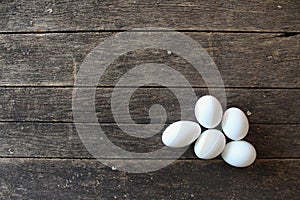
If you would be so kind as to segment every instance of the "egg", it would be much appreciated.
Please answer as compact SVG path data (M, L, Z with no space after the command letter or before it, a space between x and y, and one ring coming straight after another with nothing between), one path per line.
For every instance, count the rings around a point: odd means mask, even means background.
M224 113L224 114L222 122L222 128L225 135L229 138L233 140L240 140L244 138L247 134L249 129L249 123L247 118L245 114L240 109L234 107L227 109Z
M201 133L201 128L199 124L195 122L189 121L177 121L167 127L164 131L162 135L162 142L167 146L175 148L178 148L187 146L194 142L199 136Z
M214 97L210 95L207 95L202 97L196 102L195 109L195 115L197 120L203 127L208 128L214 128L220 123L222 119L223 111L222 107L219 101Z
M197 140L194 147L194 151L197 156L198 157L202 159L211 159L216 157L222 152L224 148L226 143L226 139L222 132L218 130L214 129L210 129L203 132Z
M246 167L250 165L255 161L256 157L256 151L254 147L248 142L244 141L233 141L228 143L227 143L221 155L224 160L224 161L233 166L238 167Z

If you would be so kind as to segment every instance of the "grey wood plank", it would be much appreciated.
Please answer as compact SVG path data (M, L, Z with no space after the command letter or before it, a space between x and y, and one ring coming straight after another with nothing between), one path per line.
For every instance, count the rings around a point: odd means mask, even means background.
M102 33L97 36L89 35L83 36L65 34L43 35L0 35L0 45L1 49L0 58L0 69L1 85L20 85L24 86L28 85L49 86L53 86L72 85L73 83L76 72L76 66L78 62L82 62L84 58L93 48L96 44L98 40L102 40L108 36L109 34Z
M73 1L64 0L56 1L51 0L37 1L32 0L28 1L23 1L11 0L1 3L0 28L1 32L38 31L67 31L90 30L125 30L133 28L156 27L168 27L180 30L184 29L193 30L215 30L238 31L300 31L299 19L300 7L297 0L281 1L271 0L266 2L250 1L230 2L219 0L213 1L198 1L190 0L180 1L178 0L170 2L166 1L150 1L146 0L126 1L98 1L88 0L83 3L77 0Z
M86 149L84 145L81 141L78 133L73 123L37 123L23 122L21 123L0 123L0 157L7 157L14 158L18 157L37 158L94 158ZM245 140L250 142L256 147L258 158L299 158L300 154L300 141L299 124L280 125L272 124L250 124L250 130ZM168 124L164 125L162 130L158 131L157 134L149 138L142 138L130 136L115 124L101 124L102 129L110 141L124 150L133 152L146 153L155 151L163 147L161 140L161 135L164 129ZM197 159L193 151L193 144L180 159ZM122 125L134 127L137 133L145 134L147 130L143 129L143 125L133 124L131 125ZM90 124L86 127L95 128L98 124ZM119 155L114 158L121 158Z
M177 161L167 167L157 171L141 174L129 173L114 171L95 160L59 160L53 159L49 160L41 159L0 159L0 177L1 185L0 196L4 199L112 199L139 199L143 198L150 199L196 199L200 198L221 199L263 199L267 197L277 199L297 199L300 190L298 182L299 180L299 160L288 159L284 160L258 160L250 167L243 169L237 169L229 166L222 161L191 161L187 160Z
M225 87L261 87L265 88L269 87L282 88L300 88L300 68L298 67L300 63L300 35L296 35L289 37L281 37L281 34L251 34L229 33L185 33L204 47L215 62L221 74ZM93 50L98 44L108 38L113 33L78 33L76 34L48 34L0 35L0 86L72 86L77 71L89 52ZM120 78L129 70L141 64L150 63L163 63L175 69L195 87L206 87L204 80L188 61L173 53L169 54L165 51L153 49L132 51L120 57L108 67L106 71L101 78L98 86L110 86L115 85ZM174 77L168 77L174 87L183 85L177 79L173 80ZM214 77L204 77L209 80L216 78ZM158 73L157 76L163 76ZM193 54L192 48L190 53ZM160 77L164 79L167 77Z
M186 113L183 119L188 120L194 120L194 105L197 99L194 100L185 95L190 93L186 88L175 88L183 101L190 103L181 109L176 96L168 88L140 88L135 91L130 99L124 99L123 94L114 92L116 101L119 105L113 112L111 108L111 100L112 88L97 88L96 97L88 96L86 92L89 88L82 88L82 97L77 100L82 103L82 106L72 108L72 96L73 88L32 87L8 88L0 88L0 121L28 121L69 122L73 122L72 111L93 113L93 107L88 103L94 98L96 98L95 108L99 123L108 123L115 122L116 113L119 117L118 123L129 123L126 113L120 110L128 107L125 103L130 103L129 108L130 114L135 123L140 123L145 124L150 123L149 110L152 105L159 104L163 106L168 114L166 122L170 123L181 119L181 114ZM249 111L253 114L249 118L250 123L263 123L284 124L299 123L299 89L226 89L227 101L227 107L233 106L241 108L245 112ZM194 88L195 93L198 98L209 93L206 89L198 88ZM163 113L159 115L150 118L159 124L161 117ZM222 89L211 89L217 94ZM126 93L131 88L123 88L122 91ZM84 118L81 122L94 122Z

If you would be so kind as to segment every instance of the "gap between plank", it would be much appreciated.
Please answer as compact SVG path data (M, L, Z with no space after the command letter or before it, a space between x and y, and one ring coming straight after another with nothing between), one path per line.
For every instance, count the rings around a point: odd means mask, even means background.
M266 34L282 34L282 37L289 37L294 36L300 34L300 31L264 31L260 30L254 31L232 30L191 30L187 29L173 30L154 30L156 29L150 30L132 30L129 29L125 30L74 30L54 31L28 31L12 32L8 31L4 32L0 32L0 35L11 34L9 35L24 34L57 34L64 33L68 34L85 33L97 33L106 32L116 33L128 31L135 32L169 32L174 31L181 32L185 32L214 33L239 33L252 34L250 33L257 34L261 34L259 33Z
M72 85L59 85L55 86L51 85L47 86L48 85L5 85L1 86L0 84L0 89L3 88L54 88L52 89L59 88L68 88L66 89L73 88L95 88L92 86L76 86L76 87ZM210 89L244 89L263 90L281 90L285 89L290 90L296 90L300 89L300 87L261 87L257 86L253 87L246 87L240 86L228 87L224 86L226 87L210 87ZM207 87L199 86L186 87L182 86L166 86L168 87L158 85L155 85L151 86L139 86L138 88L154 89L169 88L183 88L207 89ZM97 86L98 89L103 88L111 89L116 88L137 88L134 86Z
M76 124L72 121L49 121L45 120L37 121L38 120L32 121L10 121L0 120L0 123L32 123L49 124ZM105 126L110 125L145 125L145 123L141 124L126 124L124 123L122 124L110 122L103 123L99 123L83 122L78 122L78 124L89 124L94 125L96 124L107 125ZM255 122L257 123L252 123L250 124L257 125L296 125L300 124L300 123L278 123L274 122L274 123L267 122L261 123ZM172 123L163 123L166 125L170 124ZM151 123L154 124L160 124L158 123Z
M94 161L98 162L99 161L95 158L86 158L66 157L14 157L0 156L0 161L3 160L23 159L24 160L64 160L79 160ZM257 158L256 161L270 161L283 160L300 160L300 157L278 157L275 157L271 158ZM101 158L101 160L173 160L175 159L163 159L158 158L154 159L138 158ZM184 158L180 159L181 158L175 160L176 161L204 161L206 160L195 158ZM220 158L216 158L212 160L210 161L222 161L224 160Z

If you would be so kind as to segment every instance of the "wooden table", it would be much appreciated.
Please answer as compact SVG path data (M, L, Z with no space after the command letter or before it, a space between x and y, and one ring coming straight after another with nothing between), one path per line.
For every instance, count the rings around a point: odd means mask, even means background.
M0 199L299 199L300 193L300 131L300 4L299 0L240 1L230 1L222 0L208 1L184 0L164 1L132 0L128 1L62 0L24 1L10 0L0 2L0 176ZM75 127L72 112L72 93L76 74L87 54L108 37L129 29L155 27L170 28L185 34L202 45L213 59L220 72L224 82L227 99L227 107L236 106L249 113L250 131L245 139L256 147L258 155L256 162L248 168L242 169L231 167L219 157L208 161L197 159L191 147L183 156L170 165L157 171L139 174L119 171L106 166L92 156L81 142ZM133 152L150 152L161 146L161 132L151 138L146 139L130 137L119 129L110 110L110 100L113 87L126 71L139 64L153 62L166 64L177 70L189 80L198 98L208 92L205 82L187 61L172 53L157 49L140 49L123 55L113 63L97 87L96 100L96 112L101 126L111 141L122 148ZM163 104L168 113L167 124L180 119L179 103L167 87L148 85L138 89L132 98L130 109L137 131L142 124L149 123L148 109L154 102ZM181 88L179 84L175 82L173 88Z

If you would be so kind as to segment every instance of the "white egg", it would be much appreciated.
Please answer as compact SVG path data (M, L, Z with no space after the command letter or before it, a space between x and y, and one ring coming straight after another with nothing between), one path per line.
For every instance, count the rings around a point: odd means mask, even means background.
M224 148L226 143L226 139L222 132L218 130L214 129L210 129L203 132L197 140L194 147L194 151L197 156L198 157L202 159L211 159L216 157L222 152Z
M250 165L255 161L256 157L256 151L254 147L248 142L244 141L233 141L228 143L227 143L221 155L224 160L224 161L233 166L238 167L246 167Z
M191 121L177 121L166 128L162 135L162 142L167 146L175 148L185 147L193 142L198 138L201 133L201 128L199 124Z
M208 95L201 97L197 102L195 106L195 115L197 120L203 127L208 128L213 128L217 126L221 121L222 119L223 111L222 107L220 103L215 97Z
M222 128L225 135L229 138L233 140L240 140L244 138L247 134L249 129L249 123L247 118L245 114L240 109L233 107L228 109L227 109L224 114L222 122Z

